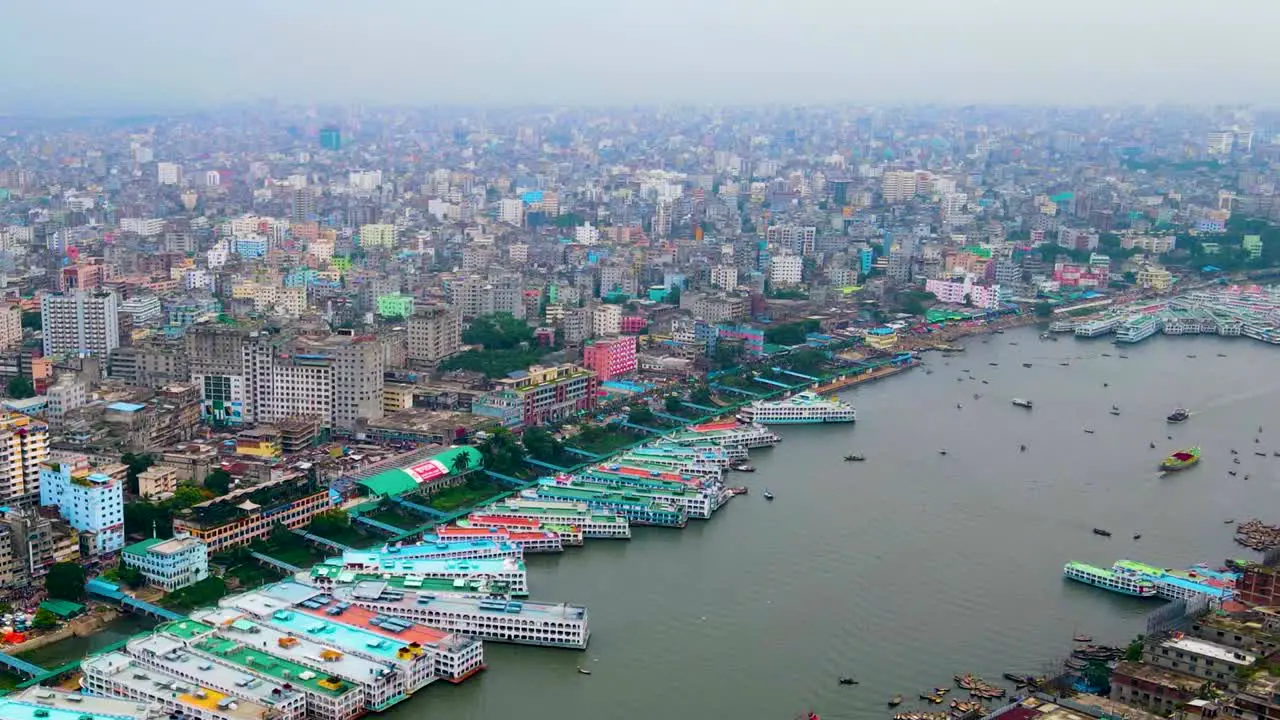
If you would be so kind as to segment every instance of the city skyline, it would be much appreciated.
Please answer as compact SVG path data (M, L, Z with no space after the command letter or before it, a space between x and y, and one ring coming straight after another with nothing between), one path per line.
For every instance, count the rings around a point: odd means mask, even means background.
M533 4L483 2L427 8L404 2L381 3L377 9L333 2L256 4L233 0L211 10L134 0L109 6L84 5L69 19L46 6L26 5L10 10L0 41L22 71L0 77L0 114L170 111L268 99L289 103L440 104L497 105L538 103L584 105L643 103L990 103L1087 105L1121 103L1273 103L1280 99L1267 83L1266 28L1280 20L1280 5L1243 0L1224 6L1177 0L1158 5L1079 2L1067 14L1046 5L985 0L961 5L934 0L843 4L814 0L740 2L732 13L710 0L592 3L564 0ZM40 28L58 27L56 43Z

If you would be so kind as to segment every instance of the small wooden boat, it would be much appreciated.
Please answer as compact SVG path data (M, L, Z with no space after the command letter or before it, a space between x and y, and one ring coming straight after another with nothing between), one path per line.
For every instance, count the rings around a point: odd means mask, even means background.
M1227 357L1227 355L1222 353L1218 353L1217 356L1218 357L1223 358Z
M1254 455L1262 457L1266 457L1266 453L1264 452L1255 452Z
M1128 356L1123 354L1119 354L1118 357L1121 359L1128 359Z
M1111 409L1110 414L1114 416L1119 416L1121 412L1117 409Z
M1186 357L1190 359L1194 359L1197 358L1197 355L1193 354L1188 354Z
M1026 450L1026 446L1025 444L1021 444L1020 447L1020 452L1025 452Z
M577 666L577 672L584 675L591 675L592 671L588 669L581 666Z
M1033 364L1029 363L1022 363L1022 366L1025 368L1031 368Z
M994 362L988 362L989 366L994 366L992 367L998 366L998 363Z
M748 473L755 472L755 468L751 465L746 463L739 463L731 466L731 470L739 472L746 472Z
M1104 357L1110 357L1112 356L1108 353L1101 353L1101 356Z
M1135 534L1132 539L1136 541L1141 539L1142 535L1140 534Z
M1231 524L1235 523L1235 519L1227 519L1222 522L1225 524Z
M769 490L765 490L762 494L765 500L770 501L774 500L774 496Z
M854 685L858 682L853 678L849 677L840 677L838 681L840 685Z
M865 460L865 456L858 454L849 454L844 456L844 461L849 462L859 462Z
M1111 537L1112 533L1104 529L1097 528L1093 528L1092 533L1103 537Z
M1087 428L1086 428L1082 431L1087 434L1094 434L1094 430Z
M903 697L900 695L895 695L887 703L889 707L896 707L903 702Z
M947 453L948 452L944 449L939 450L939 452L940 455L946 455Z
M1080 642L1085 643L1092 642L1093 638L1086 634L1076 634L1073 638L1073 642Z
M1059 365L1062 366L1068 366L1071 364L1068 362L1060 362Z

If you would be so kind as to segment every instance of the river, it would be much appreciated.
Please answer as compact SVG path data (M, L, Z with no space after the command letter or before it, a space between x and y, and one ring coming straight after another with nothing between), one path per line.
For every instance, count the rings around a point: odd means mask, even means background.
M1071 559L1105 566L1124 556L1170 567L1249 554L1233 544L1226 518L1245 519L1274 504L1280 490L1280 419L1271 411L1280 395L1275 349L1245 339L1157 337L1121 350L1104 340L1041 341L1032 327L965 341L968 352L952 357L928 356L928 366L845 393L860 413L857 426L784 427L782 445L752 454L758 473L736 477L753 488L711 519L680 530L639 528L631 542L596 541L562 555L529 558L532 598L586 603L593 635L586 653L487 643L488 671L457 687L436 685L385 715L404 720L424 712L456 720L598 718L637 720L655 717L787 720L811 708L827 719L887 717L886 699L901 692L912 709L920 689L949 683L956 672L974 672L996 681L1004 671L1042 672L1065 656L1075 632L1091 633L1098 641L1123 645L1144 628L1144 616L1161 602L1120 597L1061 579L1061 565ZM1195 443L1205 449L1197 468L1161 478L1157 462L1171 450ZM1190 422L1172 427L1163 419L1178 404L1194 410ZM1010 406L1013 396L1033 399L1033 412ZM845 452L863 452L866 463L843 463ZM839 686L839 675L854 675L860 686ZM1115 532L1109 540L1090 533L1095 526ZM778 498L766 503L759 492L768 486ZM1231 465L1232 447L1239 449L1241 465ZM580 663L594 672L588 677L574 671Z

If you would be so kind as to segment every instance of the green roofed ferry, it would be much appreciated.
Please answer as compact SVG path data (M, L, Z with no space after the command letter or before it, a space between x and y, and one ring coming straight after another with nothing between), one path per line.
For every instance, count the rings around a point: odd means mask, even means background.
M1139 597L1157 597L1157 586L1151 581L1143 578L1135 573L1124 573L1109 569L1105 569L1073 561L1066 564L1063 570L1064 576L1070 579L1117 593Z
M1182 470L1190 467L1198 463L1201 456L1201 449L1198 446L1176 451L1164 459L1160 466L1161 470L1170 471Z

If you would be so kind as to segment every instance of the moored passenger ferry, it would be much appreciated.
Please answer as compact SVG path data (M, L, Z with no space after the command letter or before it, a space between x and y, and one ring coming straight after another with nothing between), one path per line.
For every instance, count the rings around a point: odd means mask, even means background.
M726 448L734 446L749 449L771 447L779 443L780 437L759 423L741 423L734 420L727 420L694 425L667 435L657 444L696 445L709 441Z
M856 412L853 406L837 399L823 397L813 392L801 392L791 397L777 401L756 401L739 410L738 419L744 422L754 422L764 424L796 424L856 422Z
M1139 575L1100 568L1079 562L1068 562L1063 569L1064 576L1070 579L1114 592L1139 597L1157 597L1157 590L1155 584Z
M483 508L477 513L489 517L514 517L538 521L546 525L569 525L578 529L584 538L630 539L631 533L627 518L617 513L593 509L581 502L511 497Z

